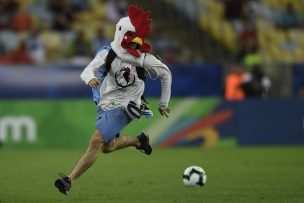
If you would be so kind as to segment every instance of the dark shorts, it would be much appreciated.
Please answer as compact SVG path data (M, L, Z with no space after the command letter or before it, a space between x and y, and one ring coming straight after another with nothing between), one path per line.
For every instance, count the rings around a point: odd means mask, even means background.
M129 124L131 120L123 108L117 108L109 110L104 110L100 107L97 107L97 114L96 127L100 133L101 133L106 144L110 142L115 139L116 135L127 125Z

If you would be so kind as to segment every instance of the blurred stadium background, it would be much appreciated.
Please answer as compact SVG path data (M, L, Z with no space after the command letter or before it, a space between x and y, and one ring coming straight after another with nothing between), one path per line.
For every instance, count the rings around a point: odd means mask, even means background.
M109 202L199 202L203 198L210 202L304 202L304 184L303 180L304 158L304 7L304 0L129 0L0 0L0 202L58 202L63 201L51 185L58 171L68 172L86 147L95 125L95 106L91 98L91 91L80 79L79 75L101 46L109 44L113 39L116 21L127 15L127 5L135 4L151 11L153 22L152 34L149 40L153 47L153 53L159 56L169 67L173 76L171 111L170 119L161 118L157 113L160 85L159 81L147 79L145 95L156 115L150 120L143 119L128 126L123 132L134 136L145 129L151 136L151 142L156 148L154 157L147 161L134 152L117 152L112 158L106 158L81 180L88 187L97 187L105 181L110 187L101 191L95 189L87 194L88 188L79 186L80 193L65 201L76 202L80 201L97 202L101 200ZM181 187L181 176L183 169L192 164L201 165L207 172L209 186L201 190L188 191ZM139 178L132 179L133 175L141 177L127 162L139 166L139 171L152 167L148 179L143 188L152 192L148 194L138 185ZM115 179L117 175L115 159L130 172L126 173L127 184ZM134 190L149 198L145 201L129 196ZM119 195L113 193L118 184L130 188ZM112 171L105 178L102 174L103 166ZM166 188L157 188L159 176L163 182ZM26 187L28 181L35 182L35 188ZM102 176L97 184L89 182L96 177ZM166 172L157 165L169 168ZM20 196L14 196L19 190ZM123 201L124 195L129 197Z

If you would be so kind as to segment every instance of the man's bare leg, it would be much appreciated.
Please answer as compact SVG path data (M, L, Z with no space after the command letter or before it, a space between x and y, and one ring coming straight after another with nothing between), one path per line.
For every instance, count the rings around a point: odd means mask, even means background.
M128 136L121 136L119 137L107 144L102 145L102 147L101 149L103 153L109 153L114 151L117 150L132 146L135 147L141 151L142 151L147 154L150 155L152 151L152 149L149 143L149 139L147 134L143 133L142 133L136 138Z
M132 146L137 147L141 146L140 145L140 143L138 139L133 137L127 136L121 136L119 137L107 144L102 145L101 149L103 153L109 153L116 150L121 149Z
M82 156L73 170L68 177L62 174L60 178L55 181L55 185L59 190L63 194L67 195L71 187L72 183L92 166L96 160L101 149L103 153L108 153L113 151L131 146L135 147L139 150L149 155L151 154L152 148L149 143L149 136L144 133L142 133L136 138L125 136L120 137L113 141L107 144L104 144L104 141L100 133L97 130L92 137L88 148L84 155Z
M104 141L99 131L96 131L93 135L90 141L88 148L83 156L82 156L73 170L68 176L71 180L73 182L92 166L96 160L100 152L101 148L104 143Z

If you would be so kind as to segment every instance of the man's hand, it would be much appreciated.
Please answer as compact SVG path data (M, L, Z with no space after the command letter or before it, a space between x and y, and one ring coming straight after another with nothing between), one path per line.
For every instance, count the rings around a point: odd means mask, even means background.
M159 107L159 111L162 116L166 116L167 118L170 116L168 116L170 112L170 109L169 108L161 109Z
M94 78L90 80L88 84L90 87L95 88L100 84L100 81L96 78Z

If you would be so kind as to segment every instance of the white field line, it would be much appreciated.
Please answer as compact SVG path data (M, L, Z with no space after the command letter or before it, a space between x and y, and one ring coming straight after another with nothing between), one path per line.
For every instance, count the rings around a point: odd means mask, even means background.
M150 136L150 142L153 146L154 145L160 136L179 119L199 100L196 98L187 98L180 102L181 103L173 108L175 109L169 109L171 110L169 116L169 118L163 117L162 117L155 123L146 130L146 131Z

